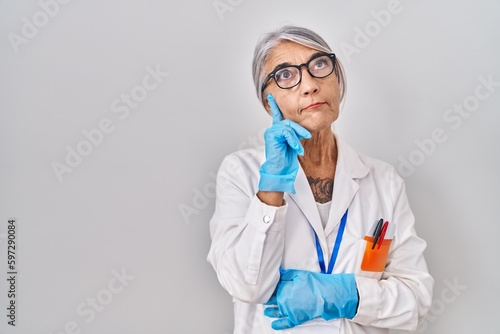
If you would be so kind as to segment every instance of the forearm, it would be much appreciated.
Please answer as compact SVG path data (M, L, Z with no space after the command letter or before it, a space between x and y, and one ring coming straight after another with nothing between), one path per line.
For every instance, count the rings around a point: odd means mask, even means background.
M387 279L379 281L375 279L363 277L357 277L356 282L359 294L359 302L357 315L351 320L361 325L404 330L415 330L419 322L425 315L430 307L432 300L432 296L433 278L428 274L423 272L417 278L413 275L408 275L408 277L391 277Z
M216 213L210 224L215 227L213 235L213 242L208 258L214 267L221 285L235 298L248 303L264 303L269 299L279 279L279 268L282 260L284 245L284 226L287 206L276 207L263 204L256 195L252 201L244 218L221 219Z

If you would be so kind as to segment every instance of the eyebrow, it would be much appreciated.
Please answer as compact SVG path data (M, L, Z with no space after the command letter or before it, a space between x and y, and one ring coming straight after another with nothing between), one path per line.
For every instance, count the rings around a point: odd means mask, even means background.
M285 63L281 63L274 67L274 69L270 72L273 72L285 67L287 67L293 65L289 62L283 62ZM313 54L306 63L312 59L316 57L321 55L325 55L325 53L323 52L317 52Z

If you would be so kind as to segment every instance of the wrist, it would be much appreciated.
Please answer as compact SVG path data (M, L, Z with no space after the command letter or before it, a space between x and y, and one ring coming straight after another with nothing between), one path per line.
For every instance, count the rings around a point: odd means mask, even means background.
M278 192L287 192L295 194L295 190L294 185L296 174L294 173L290 174L280 175L269 174L261 170L260 173L260 178L258 187L259 191Z
M263 191L259 190L256 195L262 203L269 205L278 207L284 205L284 193L282 192L270 191Z

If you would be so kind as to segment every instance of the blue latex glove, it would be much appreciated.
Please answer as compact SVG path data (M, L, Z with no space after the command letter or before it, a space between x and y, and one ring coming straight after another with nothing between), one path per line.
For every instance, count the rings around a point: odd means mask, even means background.
M272 322L272 328L276 330L291 328L306 322L315 318L321 318L328 320L343 318L351 319L355 316L358 304L358 294L356 286L354 274L329 274L317 273L308 271L291 269L282 271L280 281L277 286L275 293L265 305L271 305L264 310L265 315L272 318L281 318Z
M260 173L259 190L266 191L288 192L295 193L294 183L299 167L298 158L297 154L304 155L304 149L299 139L307 138L311 138L311 134L304 128L298 124L290 120L284 120L281 112L276 102L270 93L267 98L271 109L273 122L272 126L265 131L264 135L266 160L260 168Z

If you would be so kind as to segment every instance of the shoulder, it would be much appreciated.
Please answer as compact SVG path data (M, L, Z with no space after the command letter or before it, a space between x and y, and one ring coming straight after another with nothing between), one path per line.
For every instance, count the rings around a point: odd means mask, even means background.
M218 171L217 181L222 186L229 186L238 188L246 193L251 194L255 193L257 190L256 188L258 183L260 167L264 161L265 158L264 147L251 148L237 151L224 157Z
M225 156L222 162L221 167L225 166L227 167L235 165L252 169L256 165L260 167L265 157L264 146L260 146L255 148L250 148L242 150L236 151Z
M358 155L361 161L370 168L370 172L375 173L381 175L385 175L391 178L400 178L394 166L382 160L373 157L361 152L357 152Z
M366 177L378 180L379 181L384 181L392 183L400 183L403 181L397 172L394 166L386 162L356 150L342 140L338 141L339 152L346 167L350 172L352 176L360 178Z
M388 201L391 207L395 207L401 197L405 195L405 184L403 179L397 172L396 168L392 165L386 162L355 150L344 143L338 146L344 151L339 153L344 155L344 163L352 178L357 180L361 190L372 197L374 191L381 194L385 194L384 201Z

